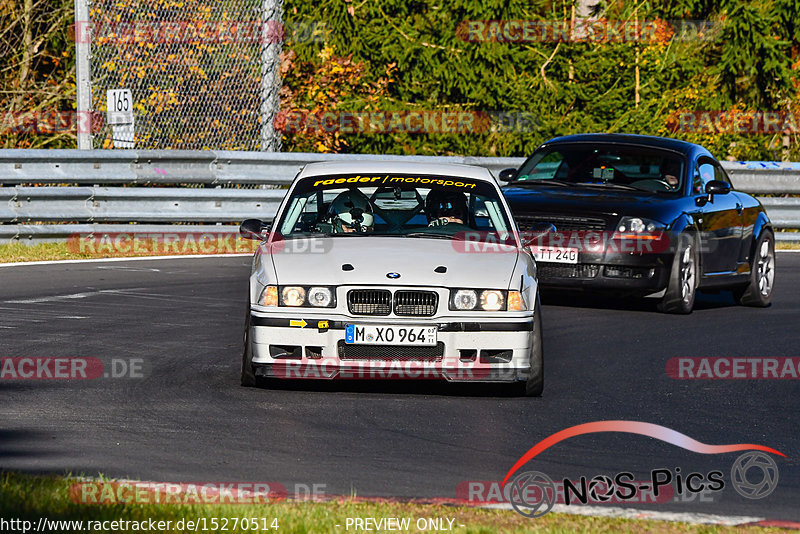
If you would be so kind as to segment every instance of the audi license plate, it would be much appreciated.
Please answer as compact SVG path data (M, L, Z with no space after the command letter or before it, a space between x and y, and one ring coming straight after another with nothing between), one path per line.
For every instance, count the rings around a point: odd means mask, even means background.
M574 248L552 247L531 247L531 250L537 262L565 263L570 264L577 264L578 260L578 249Z
M410 326L388 325L364 325L346 324L345 339L346 344L369 344L415 346L435 346L437 342L437 326Z

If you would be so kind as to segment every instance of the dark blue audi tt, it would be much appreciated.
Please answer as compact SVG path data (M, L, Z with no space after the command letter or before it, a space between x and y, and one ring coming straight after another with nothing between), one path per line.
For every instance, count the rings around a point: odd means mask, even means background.
M660 297L659 310L671 313L691 313L697 289L732 290L740 304L763 307L771 303L775 273L774 235L768 215L757 199L735 189L724 169L708 150L696 144L666 138L621 134L587 134L555 138L539 146L520 168L501 171L500 179L509 183L502 189L524 237L526 233L537 261L539 281L543 287L603 290L635 295Z

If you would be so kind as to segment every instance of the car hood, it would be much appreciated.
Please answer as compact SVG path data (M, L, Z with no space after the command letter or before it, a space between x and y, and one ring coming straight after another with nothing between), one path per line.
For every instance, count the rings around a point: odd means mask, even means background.
M520 215L530 212L619 215L634 215L652 218L668 224L674 217L675 208L683 202L679 196L670 196L654 193L594 188L564 187L539 185L527 187L507 187L502 190L513 212Z
M271 255L278 283L282 285L420 285L458 287L488 287L502 289L507 289L520 252L514 247L489 247L480 253L473 247L465 251L465 242L430 238L388 237L371 237L349 237L317 238L313 247L294 247L311 249L317 252L293 252L288 250L292 246L274 247ZM390 279L387 273L398 273L400 278ZM435 272L439 267L446 267L445 273ZM343 270L345 264L352 266L352 270Z

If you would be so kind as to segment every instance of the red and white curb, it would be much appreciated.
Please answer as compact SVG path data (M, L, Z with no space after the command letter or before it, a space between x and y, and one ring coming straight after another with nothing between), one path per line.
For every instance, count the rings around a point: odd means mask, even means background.
M602 506L583 506L577 507L557 504L552 507L551 513L587 516L641 520L652 520L674 522L679 522L696 525L745 526L755 526L800 529L800 522L776 520L770 520L763 517L749 516L734 516L713 514L657 511L618 507ZM512 506L507 503L480 506L488 509L513 510Z
M672 512L608 506L569 506L562 504L555 504L551 510L552 513L593 517L614 518L635 520L677 522L696 525L739 526L752 526L800 530L800 521L778 520L755 516L740 516L700 513ZM508 503L477 503L456 498L407 498L355 496L327 494L323 496L299 499L289 496L285 499L289 502L327 502L336 501L402 504L438 505L513 511L512 505ZM129 479L100 479L93 477L75 477L70 480L86 482L145 484L160 485L156 482L147 482Z

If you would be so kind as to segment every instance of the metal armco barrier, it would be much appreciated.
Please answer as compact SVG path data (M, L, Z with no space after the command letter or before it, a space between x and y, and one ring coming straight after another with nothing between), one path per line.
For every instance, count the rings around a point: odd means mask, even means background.
M231 184L261 184L288 185L303 166L309 163L324 161L421 161L433 163L458 163L485 166L495 173L505 168L521 165L525 158L488 158L298 153L245 152L241 151L186 151L172 150L150 151L122 150L42 150L0 149L0 184L40 183L45 184L100 184L107 185L203 183L216 185Z
M412 161L432 163L460 163L486 167L496 175L503 169L521 165L525 158L450 157L206 151L66 150L32 150L4 149L0 154L0 242L18 241L25 242L62 240L76 233L135 232L198 231L209 229L209 223L223 223L214 227L216 231L236 231L231 224L250 217L271 220L285 192L281 189L265 189L258 186L287 186L304 164L320 161ZM758 195L784 195L760 198L778 230L800 230L800 195L800 187L800 163L754 162L722 162L737 189ZM779 241L800 241L800 232L784 232L777 235ZM195 187L180 187L187 184L203 184ZM233 184L251 188L232 188Z
M285 190L215 189L136 187L22 187L0 187L0 220L14 222L125 222L161 223L184 222L236 222L248 218L270 219L276 212Z

